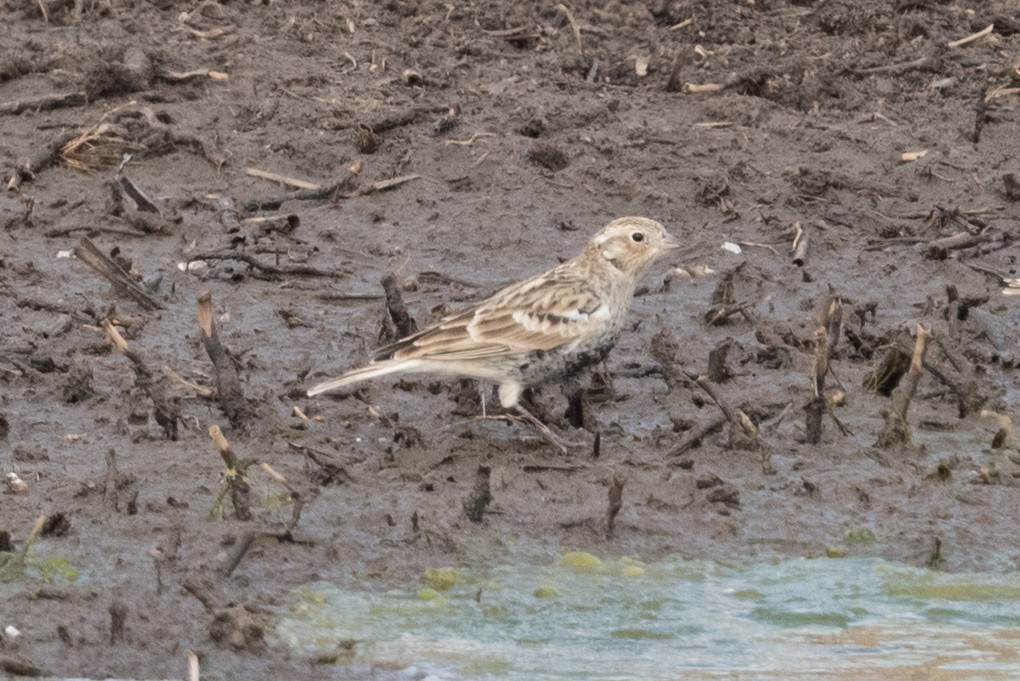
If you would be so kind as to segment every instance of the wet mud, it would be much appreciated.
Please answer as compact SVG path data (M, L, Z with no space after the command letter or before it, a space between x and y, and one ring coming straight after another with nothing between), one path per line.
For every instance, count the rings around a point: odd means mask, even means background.
M1015 570L1020 564L1020 458L1010 424L1017 415L1020 297L1006 295L1016 275L1020 202L1020 15L1014 2L677 1L541 4L501 2L271 3L7 0L1 53L0 334L0 565L3 626L0 668L14 675L184 677L193 650L204 671L228 678L316 678L361 675L272 645L273 619L294 587L317 579L349 584L413 584L427 566L551 560L566 548L649 559L669 555L740 562L775 556L871 555L944 570ZM571 381L536 389L530 404L558 433L580 445L564 457L522 425L482 419L477 384L426 377L387 378L332 396L305 398L308 386L361 363L400 326L422 325L574 255L598 228L622 214L658 218L686 247L642 284L626 332L605 363ZM390 315L398 297L410 318Z

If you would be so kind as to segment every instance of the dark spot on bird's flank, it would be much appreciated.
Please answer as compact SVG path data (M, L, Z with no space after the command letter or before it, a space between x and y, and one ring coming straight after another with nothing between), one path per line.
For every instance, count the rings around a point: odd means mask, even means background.
M587 348L579 352L569 353L564 353L536 350L529 354L528 361L522 364L521 373L525 383L535 384L573 375L585 368L603 361L615 345L615 338L611 338L593 347Z
M608 355L615 343L608 343L587 351L576 354L567 358L566 366L564 375L569 376L587 367L598 363L604 360Z

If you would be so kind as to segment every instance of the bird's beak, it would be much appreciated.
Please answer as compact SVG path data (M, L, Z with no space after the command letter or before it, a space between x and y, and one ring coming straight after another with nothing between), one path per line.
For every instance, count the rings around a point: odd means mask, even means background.
M675 238L668 234L666 238L662 243L662 249L666 251L673 250L681 247L681 245Z

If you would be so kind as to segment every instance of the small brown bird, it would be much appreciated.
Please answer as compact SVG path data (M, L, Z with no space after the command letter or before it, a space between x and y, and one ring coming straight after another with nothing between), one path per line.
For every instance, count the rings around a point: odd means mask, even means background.
M578 256L554 268L503 289L476 306L447 317L429 327L375 351L370 364L319 384L306 393L312 396L360 381L395 373L423 373L491 380L499 385L499 400L504 408L514 408L548 435L548 429L518 404L522 389L567 376L604 359L616 342L630 306L637 283L658 259L679 245L657 221L639 217L624 217L611 222L594 236Z

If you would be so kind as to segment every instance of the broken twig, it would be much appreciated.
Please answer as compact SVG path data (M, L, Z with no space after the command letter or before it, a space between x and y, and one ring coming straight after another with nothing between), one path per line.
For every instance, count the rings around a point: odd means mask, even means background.
M165 438L174 441L178 438L178 422L180 418L180 399L173 395L168 378L152 371L140 355L129 347L126 341L110 320L106 319L101 324L108 338L131 362L136 375L136 385L151 398L154 406L154 418L163 429Z
M217 396L221 409L235 428L243 426L255 416L254 411L244 396L236 366L232 357L220 341L213 313L211 294L203 291L198 297L198 322L203 344L214 366L216 376Z
M793 224L794 236L791 247L793 258L792 262L799 267L805 264L809 245L810 237L809 233L802 226L799 221Z
M892 393L892 403L885 416L885 426L879 436L877 445L883 448L887 448L895 444L906 443L910 441L911 433L907 419L907 413L910 402L914 395L919 381L927 349L930 332L919 323L916 328L916 340L912 359L904 381Z
M89 266L96 272L109 281L118 292L135 301L144 309L148 311L165 308L162 304L150 297L143 288L136 283L116 262L104 254L87 237L82 237L74 251L75 257Z
M962 46L978 40L991 34L995 27L995 23L990 24L980 31L974 33L960 39L946 43L946 46L950 48L954 48Z
M607 514L606 519L606 531L607 537L611 538L614 533L615 519L622 506L623 492L625 481L619 478L614 475L609 485Z
M484 517L485 508L491 502L490 480L491 468L483 465L478 467L474 485L472 491L463 504L464 511L469 520L475 523L481 523Z
M235 516L238 520L247 521L252 519L250 496L250 486L246 474L246 470L253 462L239 460L230 447L229 443L223 435L219 426L214 424L207 430L217 452L221 455L226 467L225 474L226 490L229 494L235 512Z
M581 36L580 28L570 9L564 3L558 3L555 8L563 14L564 14L571 27L573 33L579 50L583 55L584 51Z
M233 251L195 254L188 259L188 264L198 261L219 260L236 260L246 263L256 270L266 275L279 276L285 275L339 278L345 278L351 273L346 270L327 271L305 265L291 266L278 266L264 263L254 256L249 254Z

